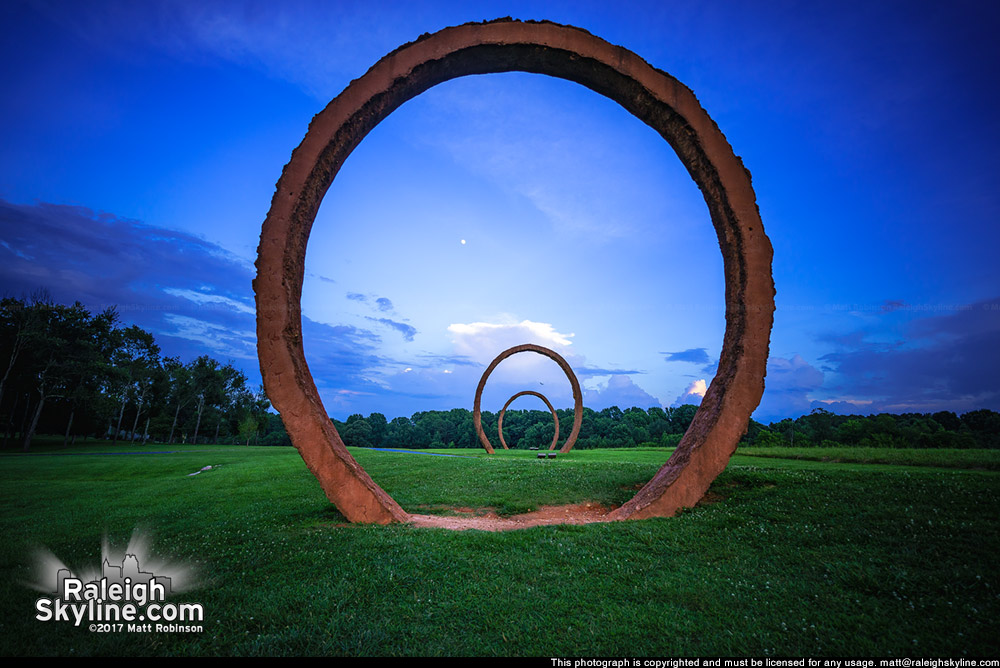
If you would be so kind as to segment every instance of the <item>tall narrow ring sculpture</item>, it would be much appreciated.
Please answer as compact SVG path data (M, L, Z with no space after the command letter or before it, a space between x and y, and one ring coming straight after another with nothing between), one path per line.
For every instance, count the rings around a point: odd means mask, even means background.
M725 280L726 328L717 372L689 428L671 457L635 497L608 515L609 520L673 515L678 508L693 506L726 465L762 396L774 306L774 286L771 272L772 248L763 228L749 174L720 130L686 86L625 48L611 44L579 28L552 23L503 19L446 28L393 50L348 87L314 118L306 135L283 170L262 228L255 281L258 351L264 385L272 404L279 410L292 441L328 497L351 522L406 522L410 516L350 456L323 406L303 353L300 304L307 240L322 199L347 157L375 126L406 101L444 81L467 75L520 71L549 75L577 82L613 100L655 130L672 146L703 194L722 250Z

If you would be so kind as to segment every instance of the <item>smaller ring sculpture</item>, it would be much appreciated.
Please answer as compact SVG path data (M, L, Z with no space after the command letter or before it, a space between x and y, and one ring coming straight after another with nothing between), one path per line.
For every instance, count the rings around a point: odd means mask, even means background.
M530 395L538 397L543 401L550 411L554 419L555 431L549 450L554 450L557 444L559 437L559 419L557 414L552 405L545 396L538 392L532 391L523 391L514 395L508 400L499 414L498 421L498 433L501 444L504 449L509 449L503 435L503 421L505 413L511 403L519 397L526 395Z
M482 428L481 405L482 392L490 375L499 363L512 355L523 352L535 352L551 359L557 363L566 375L570 382L574 399L574 423L570 434L560 451L565 454L570 451L577 439L582 423L583 412L582 393L579 383L572 369L563 357L553 350L534 344L523 344L509 348L499 354L491 363L483 373L475 394L473 417L474 427L482 445L488 454L494 454L494 449Z

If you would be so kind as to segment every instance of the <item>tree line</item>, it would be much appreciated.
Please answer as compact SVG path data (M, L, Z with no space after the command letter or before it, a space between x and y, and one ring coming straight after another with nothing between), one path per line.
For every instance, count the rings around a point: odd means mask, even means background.
M67 446L80 437L106 438L116 442L254 443L273 422L269 420L269 404L262 392L250 389L244 372L205 355L186 363L175 357L162 357L152 334L134 325L124 327L114 307L92 314L80 302L70 306L54 303L46 293L40 292L29 297L0 299L0 424L3 430L2 447L19 446L27 452L36 433L61 434Z
M960 416L950 411L922 414L838 415L818 407L805 416L765 424L751 420L739 447L827 447L846 446L890 448L1000 448L1000 413L986 409L966 412ZM346 445L362 447L433 448L481 448L475 433L471 410L453 409L449 411L427 411L389 421L380 413L351 415L345 422L333 421ZM622 410L616 406L597 411L585 407L576 449L676 446L691 422L697 409L693 404L671 408L652 407L647 410L635 407ZM511 448L548 448L555 432L551 412L538 410L507 410L504 419L504 438ZM497 436L497 414L483 410L481 424L496 448L500 445ZM560 422L560 444L567 438L574 418L572 409L556 409Z
M388 422L382 413L372 413L367 418L360 414L351 415L345 422L332 420L346 445L364 447L433 448L481 448L474 429L472 411L457 408L446 411L420 411L409 417L397 417ZM676 445L692 420L697 408L691 404L675 408L629 408L623 411L616 406L597 411L584 407L581 428L575 448L604 448ZM547 448L551 443L554 433L554 421L549 410L507 410L504 419L504 438L511 448ZM498 413L482 411L483 428L495 446L500 447L497 432ZM560 423L560 444L568 437L573 423L573 409L557 409Z
M794 419L788 418L765 426L752 421L744 440L746 444L755 446L830 447L844 446L890 448L983 448L1000 449L1000 413L987 409L969 411L959 415L951 411L942 411L931 413L884 413L873 415L839 415L817 407L810 414Z
M60 434L67 446L80 436L139 442L292 445L279 416L273 413L262 390L252 391L243 372L204 355L185 364L176 357L162 357L152 334L136 326L123 327L114 307L93 315L79 303L68 306L53 303L44 292L29 297L0 299L0 425L3 429L2 446L28 450L35 433ZM763 424L752 419L740 447L819 447L1000 448L1000 413L984 408L959 415L953 412L858 415L838 415L817 407L809 415ZM411 448L480 448L470 410L458 408L445 411L425 411L389 420L382 413L356 414L334 424L347 446ZM693 404L674 407L584 409L576 449L677 445L698 410ZM504 437L511 448L548 448L555 430L550 412L538 410L507 410L504 421ZM574 418L572 409L556 409L560 422L560 444L567 438ZM497 447L497 413L483 411L483 428Z

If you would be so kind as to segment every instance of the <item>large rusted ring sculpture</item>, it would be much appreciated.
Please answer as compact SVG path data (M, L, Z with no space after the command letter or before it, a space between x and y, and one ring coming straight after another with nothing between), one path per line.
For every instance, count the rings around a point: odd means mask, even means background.
M494 454L494 450L482 427L481 410L481 402L482 394L489 376L502 361L515 354L526 352L534 352L549 358L556 362L566 375L570 382L574 399L574 423L570 434L560 451L565 454L571 450L577 439L582 423L582 392L578 381L571 367L561 355L551 349L535 344L522 344L510 348L500 353L491 363L484 372L480 380L475 394L473 416L473 423L478 437L485 450L490 454Z
M689 428L669 460L631 500L608 515L608 520L672 515L678 508L693 506L726 465L762 396L774 306L771 245L763 230L749 174L721 132L687 87L631 52L571 26L505 19L447 28L403 46L384 57L318 114L280 177L262 232L254 288L256 293L258 350L264 384L271 402L279 410L292 441L328 497L351 522L405 522L409 516L350 456L325 410L305 360L302 343L300 302L307 239L322 199L344 161L365 135L401 104L437 84L460 76L512 71L545 74L577 82L619 103L669 142L703 193L722 250L725 278L726 328L717 372Z
M529 395L535 396L541 399L549 409L554 419L554 437L548 450L554 450L558 442L559 434L559 419L555 410L552 405L545 396L538 392L528 390L516 393L505 404L498 417L497 427L499 440L504 449L509 449L503 434L503 422L505 414L508 408L513 401L522 396Z

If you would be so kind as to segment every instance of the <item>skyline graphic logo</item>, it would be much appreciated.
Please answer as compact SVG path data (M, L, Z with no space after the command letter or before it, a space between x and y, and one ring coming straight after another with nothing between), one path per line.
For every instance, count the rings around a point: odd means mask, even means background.
M46 549L39 550L36 559L37 580L27 585L48 594L35 600L35 619L41 622L63 622L78 627L87 622L89 631L100 633L130 632L186 633L203 631L204 609L200 603L171 603L166 601L168 596L193 587L196 582L189 567L155 559L148 548L149 539L137 530L123 553L113 553L106 538L102 541L102 560L99 568L84 569L77 574Z

